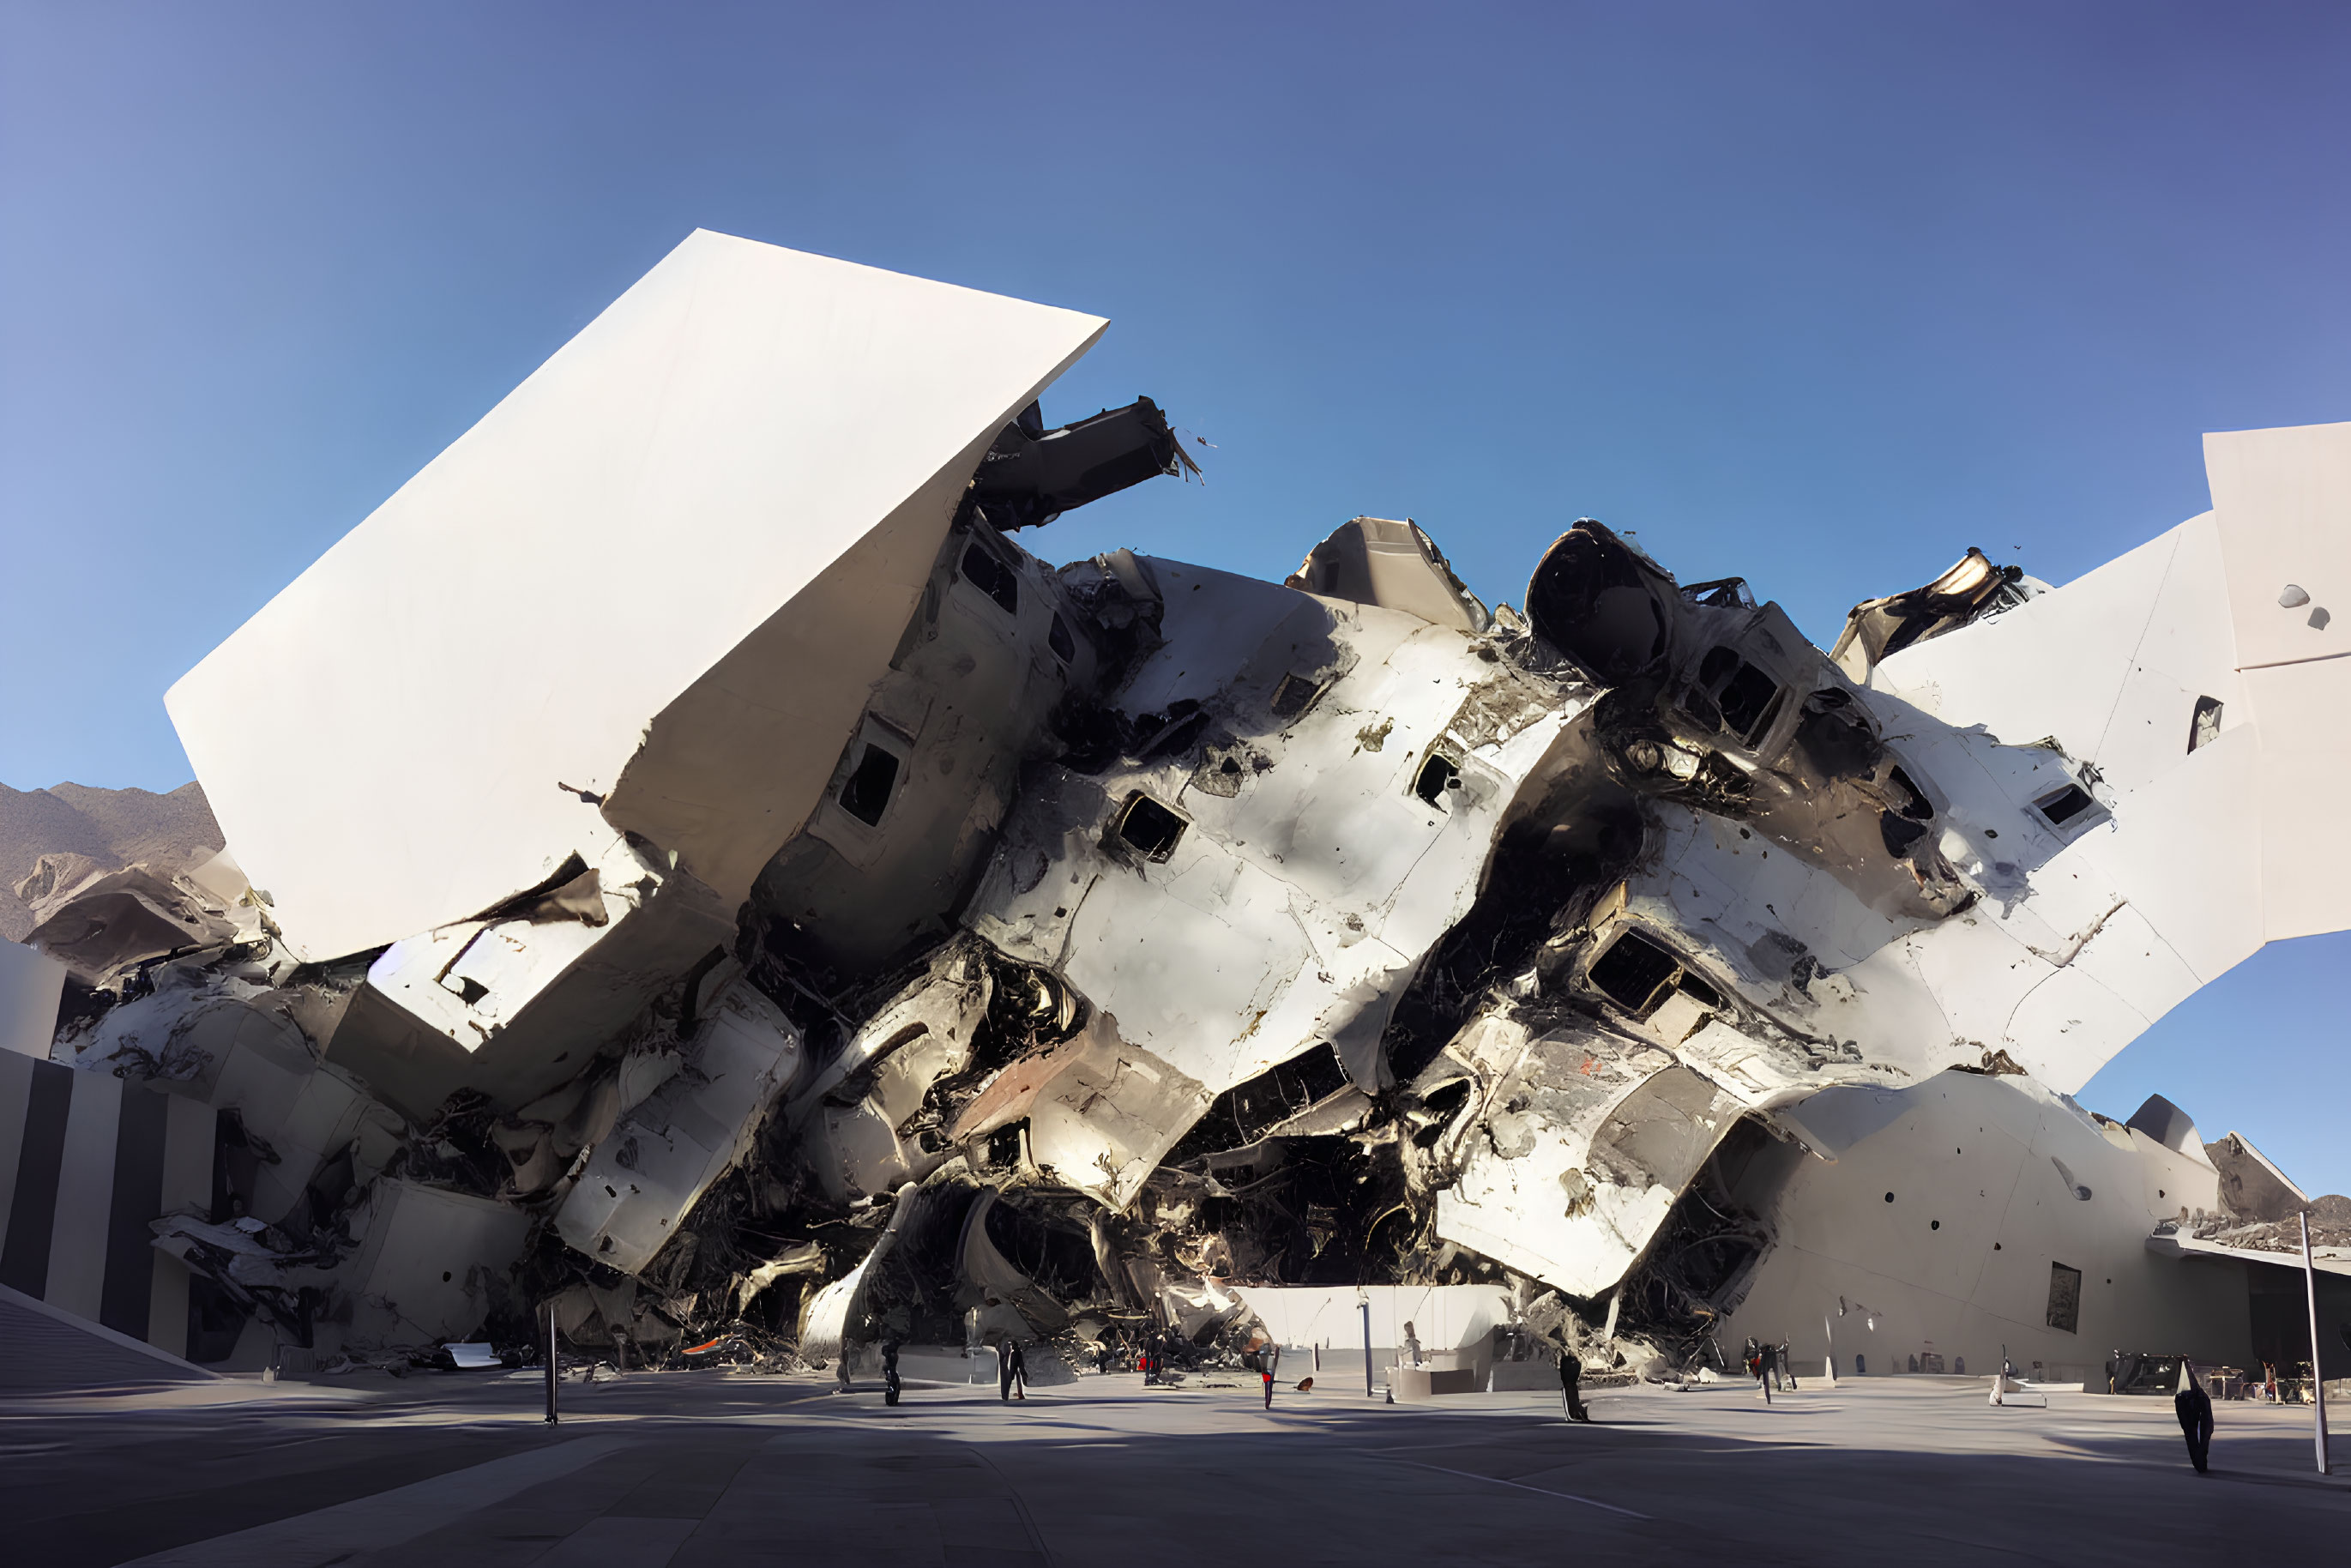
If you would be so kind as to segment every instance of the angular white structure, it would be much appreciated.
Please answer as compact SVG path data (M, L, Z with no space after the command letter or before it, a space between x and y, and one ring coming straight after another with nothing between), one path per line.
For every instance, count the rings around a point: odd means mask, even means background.
M967 483L1000 429L1095 340L1102 319L698 231L171 689L166 703L226 836L298 956L328 959L467 919L549 878L573 854L594 865L626 831L645 838L732 906L809 812L907 622ZM249 735L256 692L277 709L306 715L302 746L258 747Z

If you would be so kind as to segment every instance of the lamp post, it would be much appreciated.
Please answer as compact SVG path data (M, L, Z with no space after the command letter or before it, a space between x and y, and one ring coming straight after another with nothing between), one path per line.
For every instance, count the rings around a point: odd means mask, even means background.
M1366 1398L1373 1396L1373 1371L1371 1330L1369 1315L1370 1301L1366 1289L1359 1285L1357 1291L1357 1303L1362 1315L1362 1320Z
M551 1299L548 1303L547 1315L545 1398L546 1404L545 1423L550 1425L559 1424L558 1392L559 1375L557 1347L557 1322L555 1303Z
M2302 1250L2304 1268L2313 1375L2311 1380L2314 1416L2314 1437L2318 1474L2331 1474L2325 1406L2325 1392L2318 1317L2315 1297L2314 1268L2309 1233L2308 1214L2306 1210L2300 1215Z

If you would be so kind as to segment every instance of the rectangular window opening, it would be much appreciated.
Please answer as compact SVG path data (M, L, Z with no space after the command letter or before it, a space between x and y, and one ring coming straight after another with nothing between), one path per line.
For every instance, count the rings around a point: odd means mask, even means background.
M1432 753L1423 764L1415 785L1415 794L1429 804L1443 809L1450 806L1447 791L1460 789L1460 770L1457 763L1440 753Z
M1699 668L1699 683L1713 697L1720 715L1721 727L1753 747L1771 726L1783 704L1784 694L1769 674L1740 658L1734 649L1719 645L1707 654Z
M1076 648L1071 632L1064 618L1057 612L1052 618L1048 638L1049 645L1053 653L1065 664L1074 662Z
M901 767L899 758L883 747L867 743L856 768L842 785L837 799L845 811L869 825L878 825L889 802Z
M1008 613L1017 614L1019 606L1019 580L1014 570L983 545L974 541L966 550L961 563L961 575Z
M2052 1264L2046 1318L2048 1327L2072 1334L2078 1332L2082 1272L2054 1260Z
M1623 933L1588 969L1586 977L1593 987L1635 1019L1645 1018L1663 998L1663 993L1676 978L1680 965L1673 954L1634 930Z
M2068 784L2064 788L2035 800L2034 805L2053 826L2062 826L2078 817L2095 804L2093 797L2078 784Z
M2192 752L2217 740L2220 735L2223 706L2220 700L2208 695L2199 695L2195 702L2187 749Z
M1276 688L1270 702L1270 709L1275 716L1285 719L1293 719L1299 716L1311 705L1321 689L1319 683L1292 674L1285 674Z
M1117 835L1131 847L1154 862L1165 862L1180 840L1186 826L1185 820L1146 795L1138 794L1132 799L1119 817L1116 827Z

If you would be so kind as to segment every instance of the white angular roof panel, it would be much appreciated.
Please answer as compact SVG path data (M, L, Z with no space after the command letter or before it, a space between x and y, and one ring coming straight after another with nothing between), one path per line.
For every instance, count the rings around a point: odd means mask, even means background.
M638 829L730 898L799 824L903 630L967 479L998 431L1092 343L1102 319L698 230L172 687L166 704L225 834L298 955L314 959L360 950L465 917L542 879L573 852L593 862L622 825ZM597 809L559 786L606 797L656 734L679 755L643 761L634 797ZM265 743L253 727L262 711L285 721Z

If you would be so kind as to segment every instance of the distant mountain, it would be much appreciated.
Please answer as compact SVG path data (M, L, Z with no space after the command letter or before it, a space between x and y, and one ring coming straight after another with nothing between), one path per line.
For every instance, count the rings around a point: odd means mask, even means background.
M193 781L164 795L137 789L106 789L63 782L47 789L22 791L0 784L0 937L20 941L32 929L32 917L14 890L46 853L81 855L106 871L145 861L174 868L198 862L217 851L225 841L200 786Z

